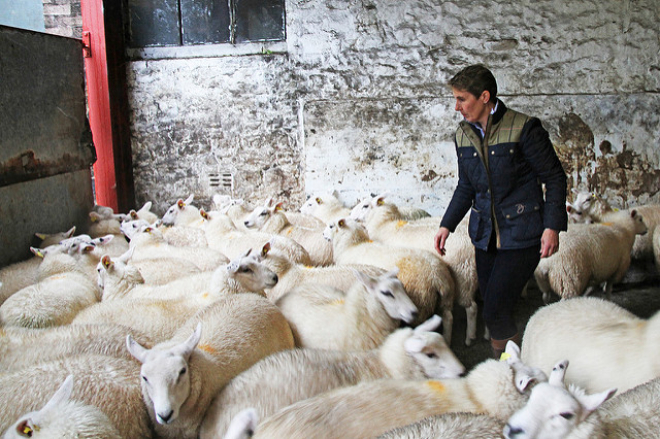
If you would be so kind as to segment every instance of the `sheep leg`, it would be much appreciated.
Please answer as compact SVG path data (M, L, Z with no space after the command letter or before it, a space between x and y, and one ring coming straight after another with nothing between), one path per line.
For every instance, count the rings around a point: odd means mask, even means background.
M466 339L465 342L466 346L471 346L474 340L476 340L478 305L473 300L470 305L465 308L467 319Z
M450 345L451 341L452 334L453 318L453 314L451 309L442 309L442 318L443 336L447 344Z

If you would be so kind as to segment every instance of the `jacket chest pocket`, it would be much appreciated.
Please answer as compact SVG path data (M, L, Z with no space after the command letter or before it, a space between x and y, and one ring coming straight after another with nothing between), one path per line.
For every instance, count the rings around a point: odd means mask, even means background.
M488 148L488 153L489 169L492 175L504 174L509 177L511 177L516 168L515 164L516 162L516 149L514 145L496 145Z
M474 147L463 147L458 149L458 164L473 185L476 186L480 179L480 175L483 171L483 164L481 158Z

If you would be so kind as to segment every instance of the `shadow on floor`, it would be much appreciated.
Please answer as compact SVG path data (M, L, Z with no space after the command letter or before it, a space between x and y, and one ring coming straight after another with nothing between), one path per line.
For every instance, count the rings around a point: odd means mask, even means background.
M660 273L652 263L634 262L621 283L615 286L612 296L612 301L623 307L641 318L648 318L660 309ZM477 339L472 346L465 346L466 316L464 309L458 306L454 307L454 321L451 347L454 353L469 371L477 364L491 357L490 343L484 339L484 323L481 317L481 300L477 297L477 302L479 306L479 314L477 334ZM529 282L527 298L521 298L517 304L515 312L518 328L524 331L527 322L534 312L543 305L542 295L534 283ZM594 294L595 297L606 297L602 293ZM558 301L559 297L553 297L553 301Z

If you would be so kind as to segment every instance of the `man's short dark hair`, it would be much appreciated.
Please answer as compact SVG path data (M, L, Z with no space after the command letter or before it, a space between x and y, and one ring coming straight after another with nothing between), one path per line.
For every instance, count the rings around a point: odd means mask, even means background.
M467 67L461 70L449 80L449 85L458 90L466 91L478 98L486 89L490 94L490 102L495 102L497 95L497 85L496 80L491 71L482 64L475 64Z

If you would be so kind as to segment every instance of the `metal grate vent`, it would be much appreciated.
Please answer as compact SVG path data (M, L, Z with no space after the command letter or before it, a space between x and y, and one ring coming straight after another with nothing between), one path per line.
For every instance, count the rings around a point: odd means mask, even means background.
M223 188L228 190L233 193L234 187L234 178L232 172L220 172L216 173L209 173L209 188L214 189Z

